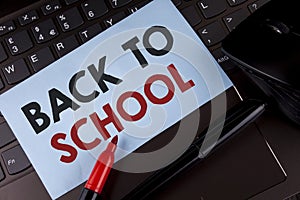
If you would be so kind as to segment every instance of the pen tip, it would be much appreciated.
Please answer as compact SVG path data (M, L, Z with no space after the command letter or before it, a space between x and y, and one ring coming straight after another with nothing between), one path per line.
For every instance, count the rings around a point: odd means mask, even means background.
M111 141L111 143L115 144L115 146L118 142L118 135L116 135L116 137L115 135Z

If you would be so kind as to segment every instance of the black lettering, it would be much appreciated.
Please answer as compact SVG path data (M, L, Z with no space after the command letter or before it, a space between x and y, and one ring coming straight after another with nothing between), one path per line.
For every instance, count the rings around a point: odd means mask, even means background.
M31 125L36 133L37 134L41 132L47 128L50 124L50 119L46 114L41 112L41 108L39 104L36 102L32 102L26 105L21 108L24 114ZM42 121L42 123L38 123L38 121Z
M139 41L140 40L136 37L133 38L124 44L123 43L122 47L124 50L125 51L129 49L130 49L138 61L139 63L143 68L147 66L148 64L147 60L145 58L139 49L138 50L137 44Z
M98 69L96 69L95 65L92 65L88 66L88 69L91 74L93 78L98 84L98 85L103 93L107 92L109 90L105 82L104 81L110 82L111 83L117 85L121 82L122 82L122 80L117 78L110 75L105 74L104 71L105 64L106 58L106 56L105 56L100 59L99 58Z
M84 95L79 92L76 87L76 84L77 82L80 78L85 76L85 71L80 71L74 75L71 79L69 83L69 90L71 94L72 94L74 98L80 102L90 102L96 98L99 94L99 92L98 91L94 91L90 94L88 95Z
M168 29L164 27L160 26L153 26L146 31L143 37L143 44L146 49L151 55L156 56L162 56L168 53L172 49L174 40L172 35ZM153 33L155 33L156 32L161 33L165 38L167 42L165 47L161 49L155 49L150 43L150 38Z
M49 91L49 96L52 109L53 117L54 122L58 122L60 120L60 116L59 116L61 112L69 108L70 108L74 111L78 109L80 106L74 102L69 98L59 91L56 89L54 88ZM59 106L57 101L58 100L62 101L62 102Z

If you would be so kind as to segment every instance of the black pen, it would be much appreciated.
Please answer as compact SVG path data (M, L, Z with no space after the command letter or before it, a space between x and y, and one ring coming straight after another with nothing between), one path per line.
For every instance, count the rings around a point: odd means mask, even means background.
M202 138L197 139L181 157L168 166L164 168L148 178L144 181L131 192L127 195L126 195L124 199L143 199L161 186L166 183L171 179L184 170L203 160L204 157L207 156L205 152L199 152L202 144L204 140L204 137L200 137ZM262 114L265 109L265 104L258 101L248 101L243 103L228 117L225 121L224 127L218 127L218 124L215 129L222 129L222 132L218 141L216 145L209 153L210 154L214 152L219 146L223 144L226 139L235 134L244 127L253 122L256 118ZM205 133L208 134L214 134L212 133Z

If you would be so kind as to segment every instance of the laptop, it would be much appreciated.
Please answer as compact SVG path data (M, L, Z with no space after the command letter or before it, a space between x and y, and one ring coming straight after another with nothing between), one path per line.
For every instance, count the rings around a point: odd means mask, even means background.
M5 93L51 64L86 44L96 36L104 32L152 2L148 0L86 0L53 0L49 1L33 0L11 1L3 0L0 4L0 64L1 68L0 77L0 90L1 94ZM221 42L237 25L266 3L269 0L216 0L212 1L178 0L172 0L172 2L205 45L225 72L236 86L228 88L225 93L218 96L195 111L201 113L201 118L193 144L189 147L179 160L162 169L145 173L130 173L113 170L103 192L106 199L141 199L174 175L179 170L185 169L187 164L199 157L199 150L205 138L210 121L211 113L210 107L212 103L216 102L226 94L227 104L226 113L219 113L223 118L226 114L225 126L221 128L222 132L213 146L208 147L202 151L204 156L200 160L205 160L207 155L215 155L213 148L217 151L233 137L240 134L240 130L250 124L255 133L258 129L253 125L253 121L264 112L264 101L251 101L251 95L245 87L238 70L228 57L221 50ZM0 199L51 199L11 129L6 121L4 116L0 114ZM259 140L258 144L262 145L262 151L269 152L265 155L275 170L277 178L254 190L247 193L246 197L248 198L271 187L284 180L286 176L284 171L269 147L265 148L263 140ZM178 122L139 148L134 152L147 152L168 144L176 134ZM81 185L58 199L77 199L83 186ZM7 70L12 63L24 69L14 72ZM193 113L181 120L191 123ZM214 125L215 129L218 129L219 120L215 120ZM126 165L126 158L119 162ZM201 199L201 196L192 196L196 199ZM201 162L197 166L203 166ZM161 198L158 194L157 199ZM237 85L241 82L241 86Z

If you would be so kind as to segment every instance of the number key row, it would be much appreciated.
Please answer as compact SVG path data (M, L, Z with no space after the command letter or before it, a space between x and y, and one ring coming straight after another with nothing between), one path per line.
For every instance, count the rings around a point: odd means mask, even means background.
M33 43L27 31L25 30L16 33L9 37L5 39L5 41L8 47L9 51L13 56L18 55L32 48L34 44ZM59 32L52 19L50 18L37 24L30 28L37 43L42 43L47 42L58 36ZM82 25L84 21L77 7L74 7L56 16L56 20L58 21L60 27L63 32L67 32L75 29ZM81 4L83 10L88 20L91 20L102 16L108 12L108 8L104 1L92 0L88 0ZM61 8L61 4L56 0L48 3L41 7L43 14L47 15L52 13ZM126 17L126 15L123 11L114 15L110 18L105 19L103 22L107 28L111 26L122 19ZM31 22L33 16L35 20L39 18L34 10L27 13L23 17L19 17L19 21L23 26ZM110 0L111 7L120 7L131 2L131 0ZM8 25L3 25L1 30L3 29L2 34L6 33L8 30ZM2 57L0 57L1 60L6 59L5 54L0 47L0 52ZM15 28L9 23L10 30ZM25 21L29 18L31 19L29 21ZM145 6L144 4L139 7ZM148 1L145 1L145 5ZM27 19L24 21L25 17Z
M22 53L32 48L33 46L33 44L29 36L27 31L25 30L18 32L9 37L5 39L5 41L11 54L13 55L17 55Z
M52 19L48 19L48 20L42 22L38 24L31 28L35 39L36 39L37 43L41 43L46 42L58 36L58 32L56 27Z
M84 23L84 21L77 7L74 7L57 15L54 19L52 18L39 22L33 26L28 30L24 30L14 33L8 37L4 38L4 41L10 54L14 56L21 54L33 48L34 44L29 34L30 30L36 43L41 43L48 42L58 36L59 32L54 21L56 19L62 31L65 32L76 29ZM40 70L55 61L55 56L49 47L45 47L26 56L26 58L16 60L6 65L1 67L5 79L7 84L13 85L25 79L31 75L31 69L36 72ZM58 57L62 57L80 45L74 34L53 44L52 47ZM82 30L77 33L82 43L86 42L103 30L99 22ZM106 5L101 1L87 0L88 5L84 4L81 4L82 8L86 6L85 8L93 9L93 15L86 16L87 19L104 15L107 11L107 6L103 7L101 13L99 10L99 5ZM107 28L118 22L127 16L127 13L123 12L119 12L109 18L107 18L102 21L103 25ZM0 43L0 63L9 58L2 43ZM50 13L61 8L57 3L57 1L53 1L54 3L45 7ZM130 9L134 12L146 4L151 0L145 0ZM131 1L118 1L116 7L124 5ZM5 86L3 77L0 81L0 91ZM36 13L34 12L28 14L33 15ZM131 13L129 8L127 12Z

